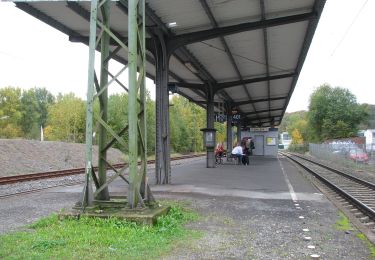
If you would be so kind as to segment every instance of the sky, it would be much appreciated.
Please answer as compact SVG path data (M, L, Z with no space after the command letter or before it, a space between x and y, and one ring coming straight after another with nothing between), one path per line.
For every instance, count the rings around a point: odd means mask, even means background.
M287 112L307 110L309 101L309 97L315 88L325 83L336 86L347 88L356 96L359 103L366 103L375 104L374 84L375 38L374 28L375 22L375 0L327 0L324 10L292 97L287 108ZM55 95L72 92L84 99L86 98L87 86L88 49L86 45L69 42L68 36L58 31L18 9L11 2L0 2L0 9L0 78L0 87L12 86L27 89L35 87L44 87ZM154 86L152 80L147 80L146 85L154 97ZM112 68L118 72L122 67L113 61ZM116 87L111 89L110 94L119 91ZM126 80L126 73L119 79Z

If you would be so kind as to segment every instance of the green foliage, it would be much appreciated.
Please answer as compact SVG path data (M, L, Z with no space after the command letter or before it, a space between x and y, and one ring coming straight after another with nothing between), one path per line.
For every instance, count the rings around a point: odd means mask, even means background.
M21 89L19 88L8 87L0 89L0 138L9 138L22 137L22 130L20 124L22 118L21 107Z
M304 154L309 151L308 143L305 143L301 144L290 144L288 148L288 151L297 153Z
M368 118L369 118L367 122L366 121L362 123L359 125L359 129L375 129L375 105L365 104L366 110L369 116Z
M205 114L206 115L205 111L200 107L190 102L186 99L182 97L178 96L173 96L171 103L173 104L170 108L170 124L171 146L173 152L182 153L202 151L203 147L202 133L201 133L200 129L206 126Z
M290 132L294 129L293 126L294 125L298 123L298 121L302 120L306 120L307 114L307 112L305 111L296 111L298 112L285 113L281 123L279 127L279 133L284 132L289 132L290 135L292 133Z
M21 119L20 124L25 137L30 138L37 139L39 136L39 129L40 125L38 125L38 117L39 115L37 109L38 105L35 94L34 89L29 89L31 90L27 90L23 91L21 99L21 106L20 108L22 116Z
M34 93L36 98L38 115L38 125L41 126L45 127L46 125L48 114L48 107L54 103L55 101L55 97L48 91L44 88L34 88Z
M0 117L8 117L0 122L1 129L0 134L1 137L9 138L22 137L32 139L40 139L40 127L45 125L45 122L47 118L47 107L54 102L54 98L45 88L34 88L29 90L25 90L21 92L20 88L8 87L0 90Z
M85 142L85 119L86 115L85 102L73 94L59 94L56 98L44 88L35 88L23 91L20 88L9 87L0 89L0 138L19 138L40 139L40 127L43 126L46 140L50 140L72 142ZM174 96L172 102L175 106L171 106L170 111L171 144L172 150L176 153L198 152L203 150L203 145L202 134L200 129L206 127L206 114L205 110L183 98L178 96ZM108 97L108 125L117 133L121 132L127 124L128 99L128 95L126 94L115 94ZM155 103L150 97L149 93L146 93L147 146L148 154L154 154L155 148ZM220 142L224 141L225 135L225 125L221 124L214 125L218 130L218 139ZM100 110L99 100L96 100L94 104L94 114L98 115ZM114 146L126 153L129 147L123 147L116 142ZM121 135L126 144L128 141L128 132L126 131ZM99 124L94 121L94 132L98 132ZM108 139L112 138L108 133Z
M298 112L286 113L285 114L281 124L279 128L279 133L287 131L292 138L292 145L295 144L301 144L308 141L309 139L309 132L307 118L307 112L305 111L296 111Z
M41 220L30 226L34 230L27 232L27 231L12 233L0 236L0 259L7 259L124 259L153 259L169 252L175 245L177 241L185 241L197 237L198 232L184 228L184 224L197 218L197 213L189 212L179 207L172 207L169 214L159 218L155 226L144 226L114 218L106 219L90 218L82 217L80 220L70 219L59 221L56 215Z
M355 136L358 130L358 127L361 122L365 122L368 118L368 114L365 105L359 105L356 100L356 98L349 90L338 87L333 88L326 83L315 90L310 97L310 100L308 116L308 124L311 131L311 136L314 141L322 141L327 139L342 138Z
M56 140L70 142L84 142L85 134L85 113L86 113L84 101L77 97L72 93L63 95L59 94L56 103L50 106L48 110L48 119L47 123L48 125L45 130L45 135L48 140Z

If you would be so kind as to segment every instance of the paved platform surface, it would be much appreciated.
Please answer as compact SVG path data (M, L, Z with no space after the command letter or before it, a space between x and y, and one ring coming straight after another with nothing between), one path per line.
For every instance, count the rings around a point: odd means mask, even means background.
M167 199L180 200L199 212L201 216L199 221L191 224L190 227L204 232L202 238L176 248L171 254L162 259L310 259L310 254L319 254L321 259L370 259L369 249L357 236L357 230L338 230L334 224L341 218L336 208L285 158L250 157L250 166L234 165L220 165L216 168L210 169L205 168L205 159L196 160L187 164L175 165L172 170L172 185L151 185L156 198L160 200ZM20 197L10 198L0 201L0 217L4 226L2 232L19 226L64 207L68 207L78 200L81 190L79 186L59 188ZM123 191L124 187L120 179L111 186L111 190L115 192ZM151 184L154 174L150 173Z

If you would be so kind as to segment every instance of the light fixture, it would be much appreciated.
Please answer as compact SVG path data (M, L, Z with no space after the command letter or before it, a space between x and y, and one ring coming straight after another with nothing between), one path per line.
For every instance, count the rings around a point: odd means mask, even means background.
M167 23L167 27L170 28L178 27L177 26L177 22L169 22L171 23Z
M185 64L184 64L190 71L194 73L198 73L198 72L193 65L189 62L185 62Z
M216 144L216 132L217 130L213 128L202 128L204 129L200 129L203 133L203 138L204 146L207 148L214 148Z

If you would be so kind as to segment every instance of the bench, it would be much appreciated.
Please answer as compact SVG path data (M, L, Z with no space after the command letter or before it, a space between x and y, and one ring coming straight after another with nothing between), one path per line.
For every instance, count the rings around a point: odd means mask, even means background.
M228 158L231 159L228 161L233 161L231 160L236 159L237 160L237 164L240 165L243 163L241 162L239 157L235 156L234 155L230 153Z
M228 158L231 159L228 161L233 161L231 160L235 159L237 160L237 164L240 165L242 165L242 161L240 161L239 157L235 156L231 154L230 154ZM247 165L249 165L249 155L243 155L243 157L246 157Z

